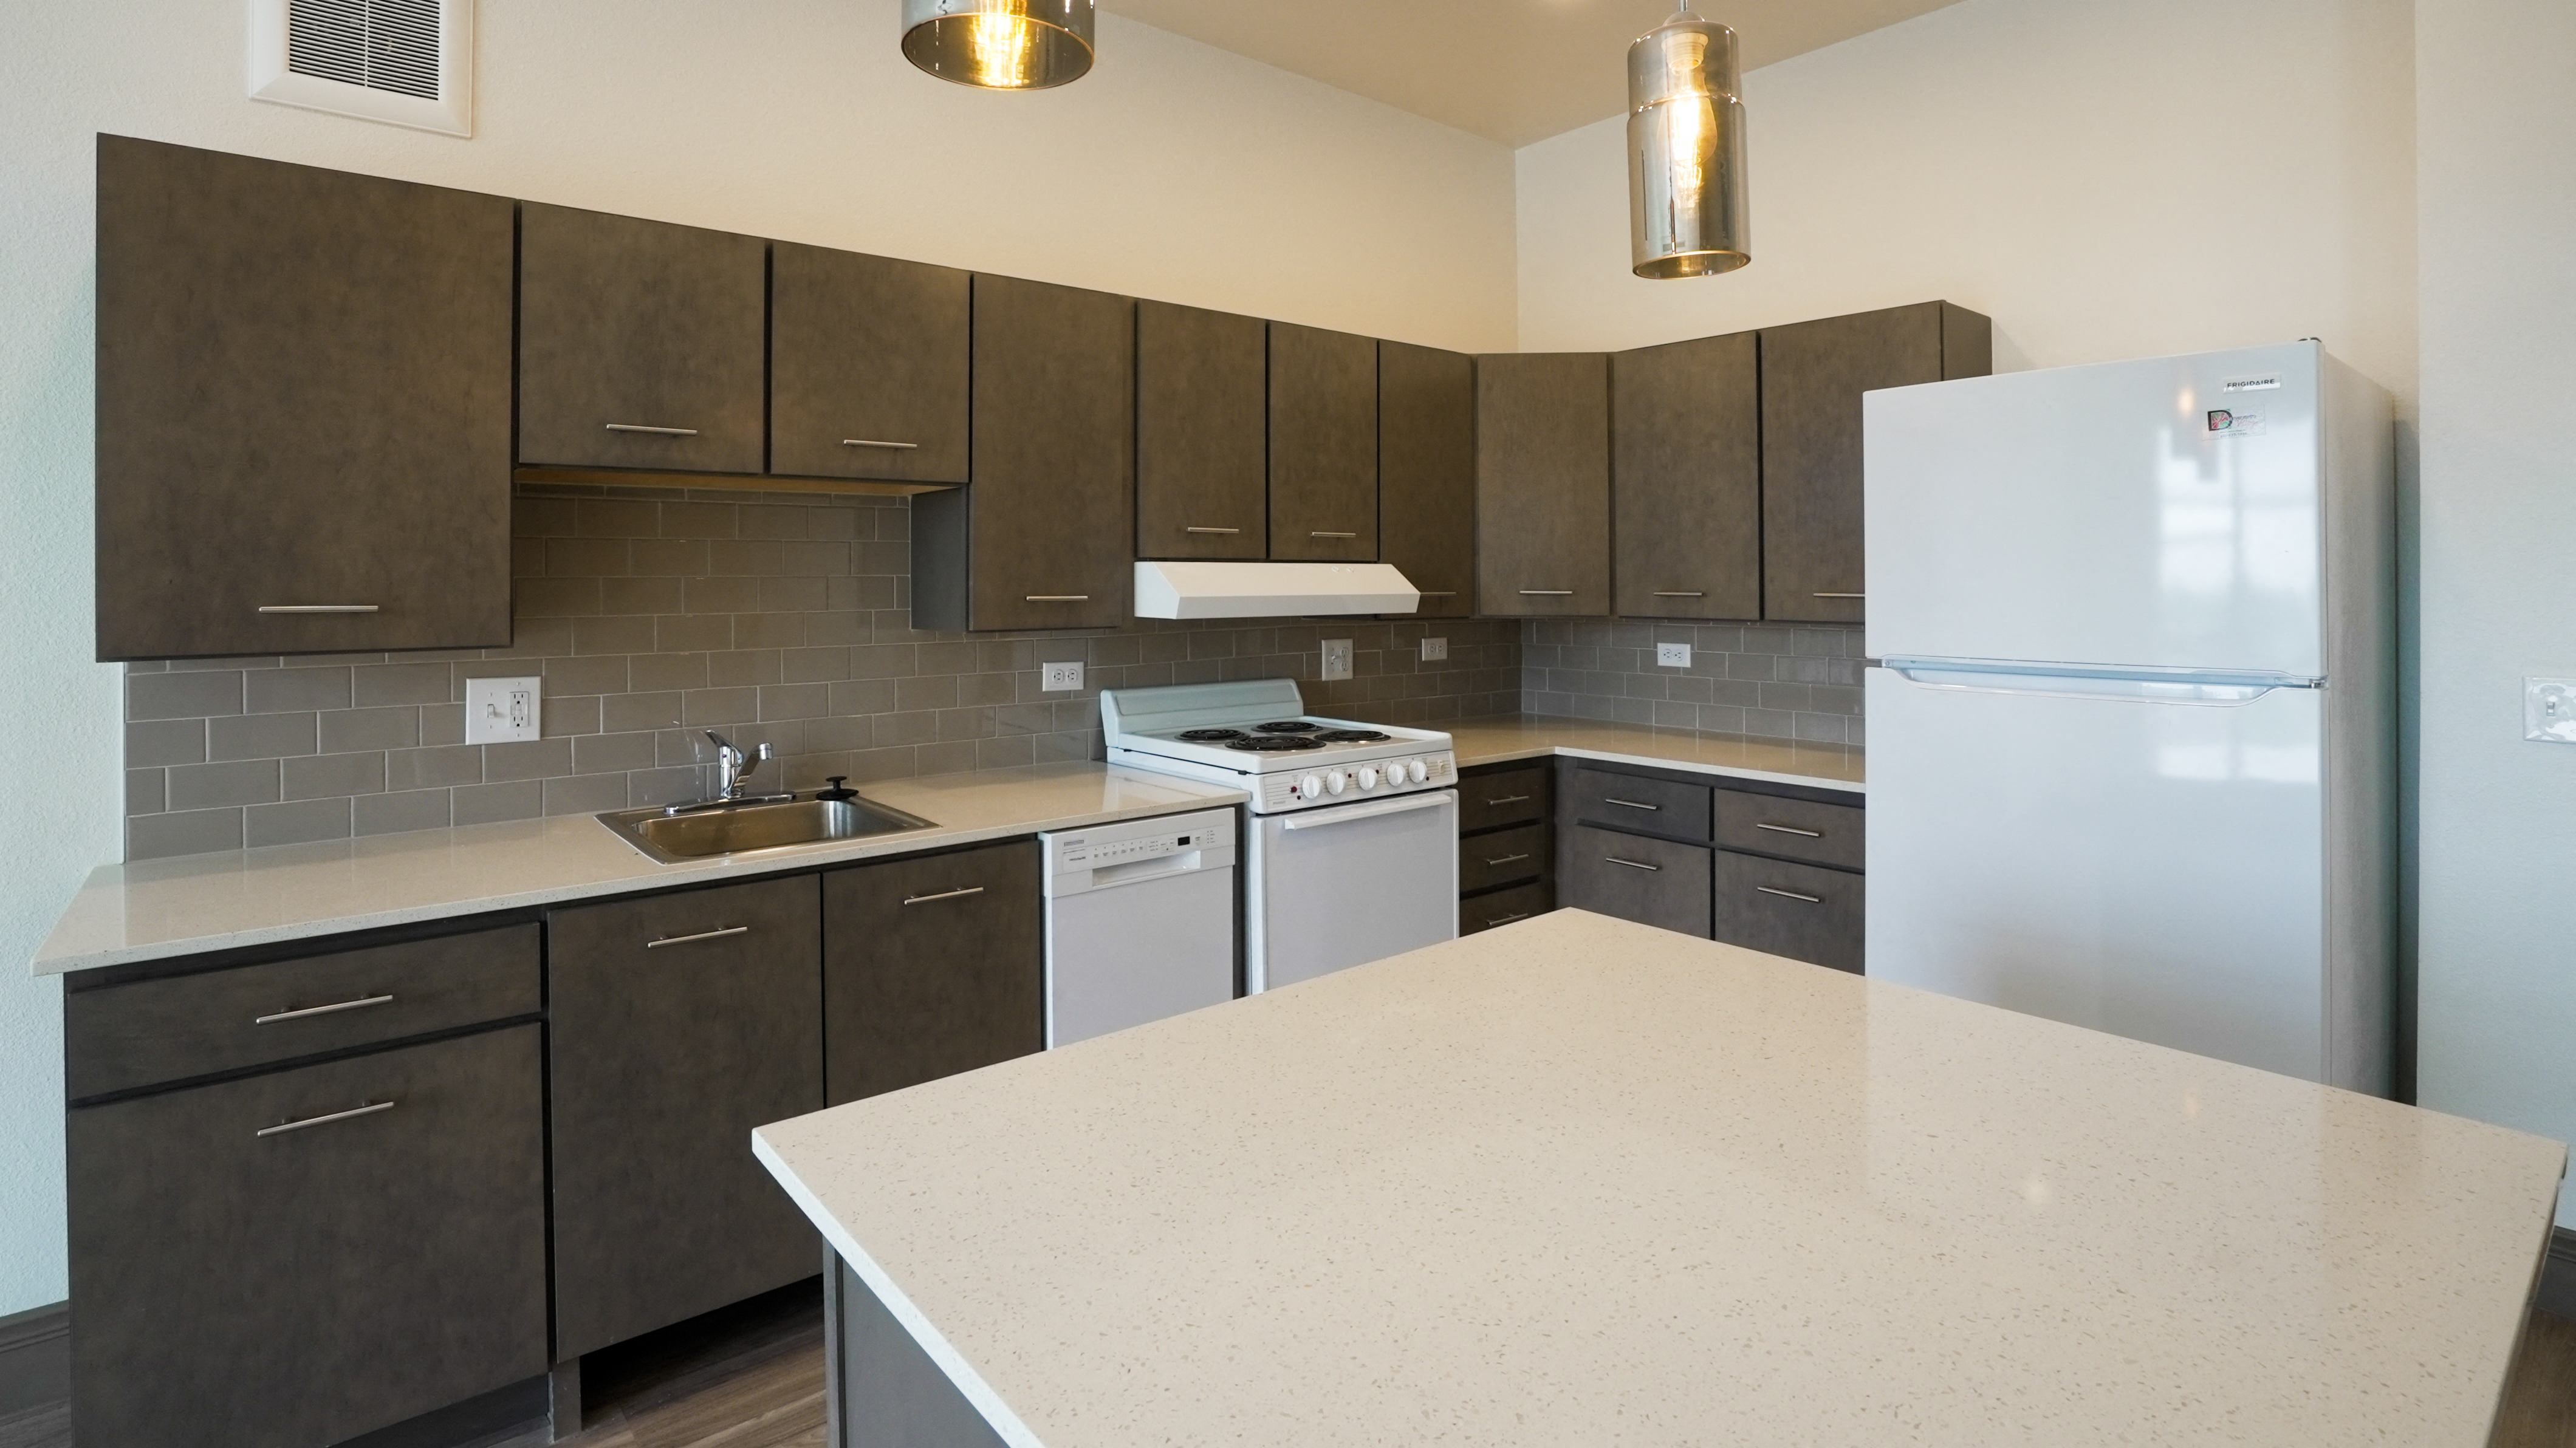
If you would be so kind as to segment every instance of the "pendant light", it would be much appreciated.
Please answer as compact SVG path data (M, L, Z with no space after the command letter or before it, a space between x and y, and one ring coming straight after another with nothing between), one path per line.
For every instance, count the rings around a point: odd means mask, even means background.
M1660 27L1635 40L1628 51L1630 196L1633 272L1642 278L1663 279L1716 275L1745 265L1750 261L1743 108L1740 95L1736 33L1730 27L1692 15L1687 1Z
M902 51L916 67L939 78L979 88L1018 90L1047 88L1074 81L1089 71L1094 58L1095 0L904 0Z

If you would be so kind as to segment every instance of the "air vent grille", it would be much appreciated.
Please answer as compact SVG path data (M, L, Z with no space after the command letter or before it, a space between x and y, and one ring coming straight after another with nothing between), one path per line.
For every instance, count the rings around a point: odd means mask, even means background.
M287 69L292 73L425 100L440 100L441 0L288 0Z

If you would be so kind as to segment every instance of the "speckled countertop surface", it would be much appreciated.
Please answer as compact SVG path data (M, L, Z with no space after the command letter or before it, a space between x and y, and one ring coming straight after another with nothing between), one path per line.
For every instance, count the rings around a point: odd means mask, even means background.
M2566 1151L2554 1141L1570 910L1209 1010L760 1129L755 1146L829 1238L1012 1445L1659 1445L2484 1444L2544 1247Z
M1450 732L1458 764L1465 767L1559 754L1858 792L1864 791L1864 752L1860 748L1534 716L1462 720L1439 726Z
M39 975L686 884L703 883L1242 802L1242 791L1092 764L1061 764L882 782L865 788L864 797L936 822L931 830L808 846L750 857L664 866L644 857L588 815L397 834L361 840L252 849L100 867L88 878L32 963Z

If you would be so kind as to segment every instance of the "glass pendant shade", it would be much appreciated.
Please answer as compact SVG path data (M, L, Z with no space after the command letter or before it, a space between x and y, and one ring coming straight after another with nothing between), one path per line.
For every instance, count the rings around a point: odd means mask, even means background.
M1091 68L1094 52L1095 0L904 0L902 51L917 68L942 79L979 88L1021 90L1053 87L1078 79Z
M1727 26L1698 18L1685 9L1631 44L1628 55L1629 115L1627 126L1630 173L1632 269L1640 278L1663 279L1713 275L1745 266L1750 261L1744 126L1735 32Z

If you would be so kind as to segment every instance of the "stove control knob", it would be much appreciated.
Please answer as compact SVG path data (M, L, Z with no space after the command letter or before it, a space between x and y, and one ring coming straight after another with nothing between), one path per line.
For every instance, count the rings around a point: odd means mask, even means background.
M1419 759L1410 762L1407 768L1408 777L1414 784L1422 784L1427 780L1429 771L1425 762Z
M1364 765L1358 772L1358 786L1363 791L1374 789L1380 781L1380 771L1375 765Z
M1338 795L1344 792L1348 785L1348 776L1341 770L1331 770L1324 777L1324 787L1330 794Z
M1325 782L1321 775L1309 773L1298 780L1298 792L1300 797L1308 799L1316 798L1324 792Z

